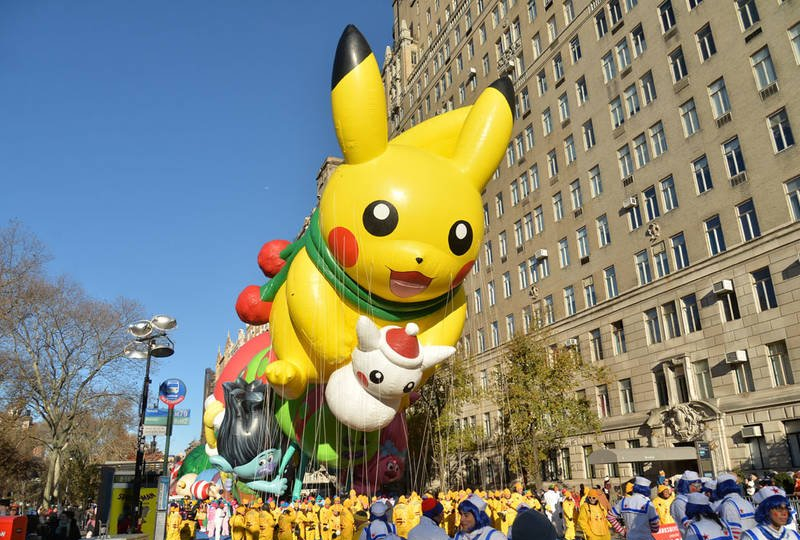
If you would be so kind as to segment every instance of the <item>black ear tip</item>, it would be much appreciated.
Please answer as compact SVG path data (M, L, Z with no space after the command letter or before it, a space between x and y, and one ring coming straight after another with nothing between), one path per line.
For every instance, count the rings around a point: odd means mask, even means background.
M344 76L361 63L372 52L370 47L364 36L355 25L349 24L345 28L338 43L333 68L331 86L332 91Z
M514 110L515 96L512 82L509 77L505 76L498 79L491 84L490 87L500 91L506 99L510 109L513 113Z

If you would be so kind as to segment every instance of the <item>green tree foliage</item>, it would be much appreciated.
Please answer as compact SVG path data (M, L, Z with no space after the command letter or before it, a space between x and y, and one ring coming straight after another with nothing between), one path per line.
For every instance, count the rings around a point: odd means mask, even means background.
M455 425L457 420L463 416L462 410L464 405L474 398L473 380L469 360L459 354L440 366L421 388L421 397L406 411L409 434L409 452L407 464L412 476L411 481L413 488L419 490L436 481L440 489L446 490L457 486L462 475L465 459L476 449L479 436L476 429L468 426L463 429Z
M512 471L523 478L526 484L541 482L541 464L550 455L561 448L565 437L599 430L599 421L595 408L575 391L583 381L600 382L607 378L605 370L584 361L576 349L547 345L552 342L544 328L526 335L517 335L507 344L499 362L494 398L500 409L502 417L502 427L499 435Z

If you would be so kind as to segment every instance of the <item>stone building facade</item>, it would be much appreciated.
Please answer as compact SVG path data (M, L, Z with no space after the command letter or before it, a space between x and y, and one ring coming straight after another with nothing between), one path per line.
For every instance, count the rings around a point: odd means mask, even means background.
M588 455L599 448L672 447L704 443L716 471L800 469L800 156L794 133L800 125L800 97L792 89L800 85L800 4L792 0L394 0L394 45L387 50L384 70L391 131L395 135L434 115L469 104L498 76L511 76L517 96L513 137L506 156L484 192L485 250L465 284L470 309L461 345L474 357L480 386L485 384L505 341L540 321L548 326L555 343L572 347L611 370L613 382L602 386L588 380L577 390L597 405L603 433L573 437L545 468L546 475L576 483L597 480L607 474L621 479L665 467L659 463L590 466ZM473 482L493 487L511 480L495 455L505 452L488 442L469 473ZM496 430L498 409L488 400L466 408L461 422Z

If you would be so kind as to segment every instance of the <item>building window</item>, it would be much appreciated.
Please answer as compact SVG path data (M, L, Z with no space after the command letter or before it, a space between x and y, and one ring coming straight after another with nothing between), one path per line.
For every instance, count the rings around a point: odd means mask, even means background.
M544 231L544 224L543 211L541 206L537 206L534 210L534 227L535 233L539 234Z
M794 145L794 139L790 124L785 109L781 110L773 114L768 117L768 125L772 136L773 146L776 153Z
M794 378L791 364L789 359L785 341L782 340L767 344L767 352L771 369L773 380L775 386L781 386L794 384Z
M553 65L554 81L559 82L564 76L564 69L562 57L560 53L557 53L552 62Z
M612 27L616 25L621 20L623 15L619 0L610 0L608 5L611 22Z
M520 286L520 290L523 290L527 288L529 283L528 274L528 267L526 262L523 262L518 265L518 278Z
M592 198L596 198L603 192L602 181L599 165L596 165L589 170L589 177L590 181L591 193Z
M588 99L588 92L585 77L581 76L575 83L576 87L577 102L579 106L583 105Z
M587 283L584 279L584 296L585 304L587 308L593 307L597 302L597 298L595 288L593 282L590 277Z
M627 211L629 220L629 226L631 231L635 230L642 226L642 218L640 209L638 205L632 207Z
M617 284L614 265L613 265L604 269L604 279L606 290L606 294L608 299L614 298L619 295Z
M491 334L492 347L498 347L500 343L499 329L497 321L493 321L490 326Z
M657 403L659 407L663 407L669 405L667 381L664 371L660 364L653 373L654 379L654 383L656 391Z
M488 300L489 306L494 306L496 303L496 298L495 285L493 280L487 283Z
M717 296L721 304L722 313L725 321L729 322L740 319L741 317L739 309L738 302L735 292L730 293Z
M646 137L644 133L642 133L635 137L633 142L634 146L634 151L637 168L642 168L650 161L650 157L648 145Z
M796 63L800 66L800 22L789 29L788 32L790 43L794 56Z
M569 135L564 141L564 148L566 164L569 165L574 162L577 158L576 150L573 136Z
M681 232L670 238L670 241L676 270L683 269L689 265L688 253L685 241L684 234Z
M704 222L710 255L714 256L726 251L726 247L723 233L719 216L715 215Z
M485 252L486 265L489 266L493 263L493 253L492 248L491 241L487 241L484 248Z
M632 384L630 378L619 380L621 410L622 414L629 414L635 412L634 400L632 390Z
M538 164L534 163L529 170L529 177L531 186L530 187L531 191L539 190L540 184L540 180L538 168Z
M668 32L676 24L675 15L671 4L671 0L666 0L665 2L661 3L658 7L661 25L662 33Z
M656 158L667 152L668 148L665 134L662 122L660 121L649 128L649 133L653 150L653 157Z
M507 235L506 231L501 231L498 236L499 244L499 251L501 259L506 259L508 254Z
M737 213L742 233L743 241L748 241L760 236L760 230L752 198L748 200L738 205L737 206Z
M482 328L477 331L478 348L478 352L480 353L485 352L486 348L486 346L485 333L483 328Z
M660 251L653 250L653 256L657 279L669 275L670 271L669 261L666 250L664 248L663 241L656 245L659 247Z
M559 242L559 256L560 268L566 268L570 263L568 245L568 238L562 238Z
M708 92L714 119L718 120L723 116L730 112L731 107L725 83L724 78L720 78L708 86Z
M685 328L687 333L692 333L702 329L696 297L694 294L690 294L681 298L681 303Z
M620 178L627 178L633 174L633 162L628 144L626 144L618 149L617 152L620 174Z
M768 47L765 47L751 56L751 63L756 83L759 91L762 91L777 81L777 77Z
M570 192L573 211L582 207L582 196L581 191L580 184L579 180L574 180L570 185Z
M631 58L627 40L625 37L623 40L616 44L615 49L618 65L620 71L624 71L631 63Z
M590 149L595 146L596 142L595 134L592 121L591 119L582 125L584 149L588 151Z
M532 309L530 305L524 307L522 311L523 317L523 324L524 328L523 329L526 334L531 330L533 317L532 314Z
M579 38L580 37L576 36L570 40L570 48L572 63L575 64L582 56L581 48Z
M553 324L555 321L553 306L553 300L552 295L547 295L544 300L545 312L545 320L546 324Z
M592 445L583 446L584 470L587 478L597 478L594 465L589 465L589 458L592 452Z
M736 385L736 390L738 394L753 392L755 388L752 372L748 358L743 362L738 363L732 368Z
M587 234L586 227L580 227L576 232L578 247L579 256L581 259L589 257L589 246Z
M796 221L800 220L800 176L798 176L786 183L787 197L791 210L793 219Z
M689 137L699 130L699 121L694 100L693 98L680 106L680 113L685 137Z
M547 25L549 40L552 43L556 39L558 35L557 22L555 16L553 16L547 21Z
M528 125L525 129L525 148L527 152L533 149L535 143L534 138L534 133L532 125Z
M701 399L712 399L714 396L710 369L708 359L693 362L693 370L695 375L695 379L698 392L698 397Z
M597 231L598 239L598 244L601 248L611 243L611 239L609 226L607 216L604 214L596 218Z
M576 311L576 304L574 290L573 286L568 286L563 289L565 310L567 316L574 315Z
M669 54L669 60L673 81L676 83L688 75L688 73L682 48L680 46Z
M679 319L675 302L673 300L662 305L662 314L664 322L664 331L666 339L670 339L680 337L681 331Z
M608 26L605 14L605 12L601 10L595 17L595 27L598 39L599 39L606 35L608 31Z
M538 32L532 37L532 41L533 57L535 61L540 55L541 57L542 49L541 42L541 38Z
M607 385L603 384L596 387L598 414L599 418L605 418L611 415L611 411Z
M650 345L662 342L662 337L658 313L655 307L644 312L646 330L648 342Z
M608 82L613 79L616 75L616 65L613 56L612 52L608 52L607 54L603 56L601 61L602 65L602 69L604 76L604 82Z
M552 131L552 118L551 113L549 107L542 112L542 120L543 132L545 136L549 135Z
M645 38L641 24L637 25L631 33L631 37L633 44L635 57L641 56L647 47Z
M599 361L604 359L604 355L603 350L601 333L599 328L590 331L591 341L591 352L593 361Z
M726 167L730 178L732 178L739 174L743 173L746 169L744 160L738 137L734 137L734 138L724 143L722 149L726 164Z
M672 175L671 175L660 181L662 197L665 209L665 213L670 211L678 207L678 200L674 181Z
M657 97L654 81L651 71L646 72L640 79L640 84L644 101L644 105L646 106L653 102Z
M640 110L640 104L636 85L634 84L626 88L624 92L626 108L628 117L632 117L636 115Z
M737 10L742 30L744 31L760 20L755 0L736 0Z
M625 121L624 112L622 106L622 102L620 97L617 97L611 101L609 105L611 118L612 128L615 129L622 125Z
M701 61L706 61L713 55L716 53L716 48L710 24L707 24L699 30L695 35L697 40Z
M784 421L784 426L786 433L787 443L792 465L794 467L800 467L800 421L795 420Z
M751 273L753 281L754 288L760 311L764 311L778 307L777 300L770 272L769 267L763 267Z
M645 201L646 220L651 221L659 217L660 217L660 212L655 186L650 186L644 190L643 194Z
M504 298L508 298L511 296L512 292L510 272L506 271L508 272L503 273L502 278L503 288L504 294Z
M524 228L525 240L529 240L533 238L534 234L534 230L532 214L530 212L525 214L523 218Z
M612 329L612 340L613 342L615 355L620 355L626 353L627 351L623 322L620 320L611 323Z
M502 193L498 193L495 198L495 202L496 214L497 217L501 217L504 213L504 206Z
M703 193L713 188L711 173L706 155L702 155L701 157L692 162L692 166L693 172L696 182L697 189L699 194Z
M553 207L554 213L554 220L558 221L562 220L564 215L563 210L563 202L561 193L560 191L553 195L552 200Z
M512 339L515 333L515 322L513 314L508 314L505 319L506 329L506 335L507 341Z

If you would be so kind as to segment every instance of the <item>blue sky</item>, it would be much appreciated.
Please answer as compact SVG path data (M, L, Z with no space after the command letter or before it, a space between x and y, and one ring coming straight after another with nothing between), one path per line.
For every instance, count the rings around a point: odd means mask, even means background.
M179 0L138 2L6 0L0 24L0 220L18 219L46 245L53 259L48 268L54 274L69 274L97 299L126 296L142 302L148 314L168 313L179 321L173 336L177 353L156 369L152 393L164 378L179 377L188 385L185 407L192 409L192 425L175 429L170 450L179 450L199 434L203 370L213 366L218 348L242 326L232 308L242 287L265 281L255 260L262 243L275 238L293 238L314 201L315 176L326 155L341 155L332 128L329 93L332 61L339 36L348 22L360 27L382 64L385 47L391 44L392 10L390 0L296 2Z

